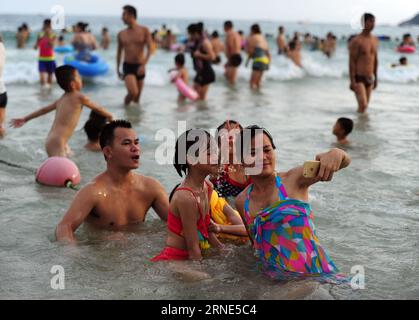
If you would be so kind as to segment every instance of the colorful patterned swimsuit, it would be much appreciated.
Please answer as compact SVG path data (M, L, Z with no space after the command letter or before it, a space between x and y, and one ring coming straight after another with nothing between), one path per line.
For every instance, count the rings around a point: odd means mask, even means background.
M252 216L249 211L250 194L254 188L252 184L248 189L244 207L244 215L250 234L253 239L253 243L257 256L261 260L264 271L273 277L283 279L289 276L319 276L335 274L338 270L332 261L321 246L317 238L313 221L312 211L309 204L299 200L288 198L284 186L282 185L280 177L276 176L276 184L280 200L276 202Z

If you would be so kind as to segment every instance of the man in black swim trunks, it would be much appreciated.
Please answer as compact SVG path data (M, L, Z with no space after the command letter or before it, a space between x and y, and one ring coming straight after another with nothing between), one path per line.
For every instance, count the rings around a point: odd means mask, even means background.
M365 113L369 103L372 90L377 87L377 79L378 61L377 57L378 39L371 34L375 24L375 17L369 13L365 13L362 18L363 31L352 39L349 44L350 58L349 67L350 81L350 89L355 92L358 104L358 113Z
M0 138L2 138L5 134L5 130L4 125L6 116L7 96L6 88L4 84L4 82L2 78L3 69L5 62L5 58L6 56L4 44L3 45L1 34L0 37Z
M233 29L233 23L230 21L226 21L224 24L224 30L226 35L225 40L225 51L227 59L227 63L225 65L225 76L227 80L231 85L235 84L237 76L237 69L242 62L242 58L240 53L241 51L241 38L239 34Z
M151 55L152 39L150 31L147 27L139 25L136 20L137 16L137 10L133 7L128 5L123 7L122 21L129 27L118 34L117 65L117 72L119 77L124 80L128 93L125 98L125 105L129 105L131 102L138 103L140 98L144 83L145 73L145 67L148 62ZM123 73L122 75L120 71L120 65L122 54L124 54ZM147 52L144 56L144 49L147 48Z

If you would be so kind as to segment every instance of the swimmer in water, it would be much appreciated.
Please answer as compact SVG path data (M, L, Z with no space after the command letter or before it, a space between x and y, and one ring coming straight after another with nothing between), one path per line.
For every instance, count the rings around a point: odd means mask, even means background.
M303 67L301 61L301 54L300 50L297 46L297 43L293 40L289 43L289 47L287 53L287 57L297 66L301 68Z
M337 138L337 143L340 145L345 145L349 144L349 140L347 138L348 135L352 132L353 128L353 122L351 119L342 117L337 120L333 128L333 133Z
M68 65L64 65L56 69L55 74L59 85L65 92L59 99L51 104L32 113L22 118L12 119L11 122L12 127L17 128L21 127L26 123L31 120L46 114L55 110L55 118L47 138L45 146L48 157L57 156L67 157L71 155L70 149L67 143L74 131L78 122L82 111L82 107L85 106L103 116L108 120L112 122L112 114L105 109L94 103L86 96L80 92L83 84L80 76L78 72L75 68Z
M88 139L88 143L84 147L88 150L93 152L97 152L101 151L99 140L101 130L103 129L107 122L106 118L98 114L94 111L91 111L89 118L86 122L84 126L84 130L86 134Z
M218 149L214 138L206 131L202 129L190 129L182 134L178 139L175 146L174 167L181 177L184 173L186 176L182 183L174 188L170 196L170 204L168 212L168 224L167 222L168 234L166 240L166 246L161 253L152 259L153 262L159 261L178 260L203 260L202 252L212 246L219 248L223 247L213 232L209 232L210 220L210 201L213 190L213 186L207 179L207 175L216 173L218 168Z
M107 169L97 176L77 193L68 210L56 228L56 240L75 244L76 240L74 233L81 224L86 221L102 228L116 228L144 222L149 209L153 208L162 221L166 221L169 206L167 194L163 186L156 179L138 174L133 171L139 167L140 155L140 149L139 138L129 122L122 120L116 120L107 124L102 131L100 138L100 143L107 165Z
M183 53L180 53L175 56L175 63L176 69L178 73L176 77L182 79L187 86L189 82L188 70L187 72L187 70L184 65L185 65L185 57ZM186 99L184 95L182 95L179 91L178 102L182 102Z
M403 67L408 65L408 61L406 57L401 57L399 60L399 64L392 64L392 68L399 67Z

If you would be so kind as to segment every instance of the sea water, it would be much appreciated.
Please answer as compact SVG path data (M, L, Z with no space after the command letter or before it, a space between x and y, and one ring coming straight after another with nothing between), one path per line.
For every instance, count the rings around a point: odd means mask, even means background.
M250 68L240 66L237 87L229 88L223 78L223 67L215 66L217 82L209 87L208 102L177 105L177 89L170 83L167 70L173 67L174 53L159 51L150 59L140 106L123 107L125 87L115 74L115 35L124 26L118 17L69 17L68 24L81 20L90 22L93 33L98 35L104 25L110 29L113 42L109 51L97 51L110 65L110 72L105 76L85 82L84 93L113 113L115 117L130 120L141 139L142 152L139 173L157 178L169 192L180 180L171 164L156 165L156 151L162 142L156 139L156 134L166 128L177 134L179 124L186 120L186 126L213 129L227 119L236 119L244 125L259 124L271 131L277 146L277 170L284 171L299 165L334 146L335 137L331 133L335 119L344 116L353 118L355 125L347 151L352 158L352 166L336 174L331 183L319 183L311 188L310 196L318 238L341 272L350 275L362 269L365 277L364 289L356 290L347 285L322 284L315 281L280 282L272 280L257 271L253 254L249 245L237 247L228 244L228 253L221 255L211 252L200 269L208 275L202 280L188 278L164 263L152 264L149 259L160 252L165 243L166 229L152 209L143 225L128 228L121 233L93 230L86 224L75 233L80 243L76 246L64 246L54 240L55 227L68 208L75 194L74 190L45 187L35 183L33 172L46 157L44 143L54 115L50 114L32 121L19 129L8 129L7 136L0 141L0 159L24 167L15 169L0 162L0 298L7 299L353 299L419 298L419 187L418 183L419 119L419 54L408 55L411 66L405 69L389 68L401 55L395 52L396 41L381 43L379 51L379 82L366 115L357 115L355 97L349 89L347 41L339 40L336 53L330 60L319 52L312 52L305 47L302 51L304 70L297 68L284 57L276 55L272 37L270 41L273 58L271 68L264 76L261 92L250 91L248 84ZM59 98L62 92L56 84L51 91L41 91L38 84L37 53L31 46L44 17L38 16L0 16L0 31L5 39L7 58L4 75L9 97L7 119L23 116ZM83 186L106 167L103 155L84 151L86 137L82 129L90 111L84 110L78 127L69 143L75 154L72 158L80 168ZM340 38L355 33L348 25L294 24L284 24L290 35L294 30L323 36L330 30ZM27 22L33 31L31 42L25 50L15 50L14 31L23 22ZM183 35L189 20L139 19L153 30L165 22L176 34ZM406 32L418 36L419 28L377 27L375 33L389 35L394 39ZM58 265L65 269L65 290L55 290L51 287L52 267ZM261 24L263 32L274 34L279 23L265 22ZM222 28L222 21L204 21L209 31ZM253 21L237 21L237 27L247 32ZM188 55L187 65L191 78L195 75ZM57 55L58 64L62 64L62 56Z

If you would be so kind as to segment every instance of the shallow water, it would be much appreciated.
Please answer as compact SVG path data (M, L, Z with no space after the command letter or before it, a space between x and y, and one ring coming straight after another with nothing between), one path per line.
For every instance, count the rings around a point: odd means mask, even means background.
M93 230L84 225L76 232L80 243L77 247L64 246L54 241L54 228L67 209L74 195L72 190L45 187L35 184L33 172L46 157L43 144L50 127L53 114L34 120L18 130L9 129L7 137L0 141L0 159L20 165L26 169L9 167L0 162L0 298L7 299L246 299L417 299L419 295L419 250L419 189L418 182L419 120L417 83L382 81L375 92L367 115L360 116L355 113L355 100L344 74L345 48L340 46L338 56L329 61L314 53L306 55L325 70L337 71L339 76L306 74L288 79L284 68L278 68L278 76L267 73L261 92L255 93L248 89L247 70L242 68L237 89L227 88L221 75L221 69L217 70L218 82L210 87L208 102L201 104L192 104L179 107L176 102L177 93L166 77L165 70L170 69L173 54L160 52L152 59L141 104L127 108L121 105L126 90L113 74L85 86L84 91L92 100L100 102L117 117L130 120L141 138L143 152L139 172L158 178L169 192L180 179L171 165L155 165L155 152L160 143L156 138L157 131L163 129L178 130L178 121L187 121L187 127L215 128L227 118L235 119L246 125L257 123L269 129L277 143L277 168L281 171L298 165L333 146L332 126L338 117L348 116L355 121L355 131L350 135L351 145L347 150L353 159L352 166L336 175L332 183L320 183L312 188L310 197L320 242L343 273L350 274L352 266L360 265L365 268L365 290L353 290L345 285L320 284L313 281L304 281L281 283L269 279L255 271L255 261L249 246L235 247L230 245L226 255L210 254L201 268L210 277L199 281L191 275L183 276L166 263L153 264L148 261L164 247L165 227L151 211L145 224L123 232L122 240L108 240L113 232ZM51 92L42 92L33 81L7 81L10 73L5 77L9 95L8 118L22 116L59 97L62 92L55 86ZM103 156L83 151L86 137L81 129L89 113L86 109L69 144L75 153L73 159L80 168L83 185L105 168ZM65 290L53 290L50 285L52 265L62 265L65 270ZM8 61L21 58L27 64L35 53L30 50L21 51L17 57L11 48ZM114 51L104 54L113 62ZM390 50L381 53L395 59ZM288 63L276 57L274 64ZM17 66L6 65L6 71Z

